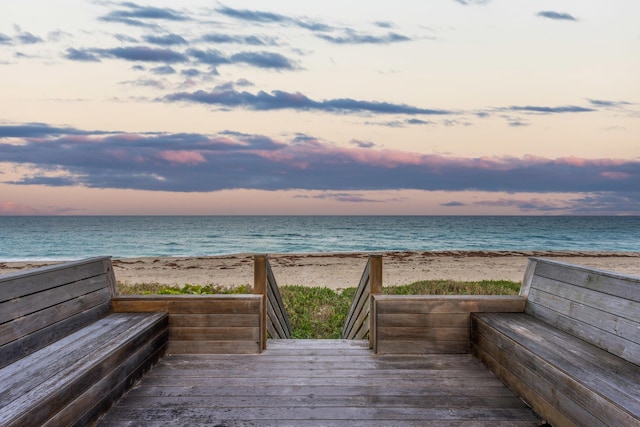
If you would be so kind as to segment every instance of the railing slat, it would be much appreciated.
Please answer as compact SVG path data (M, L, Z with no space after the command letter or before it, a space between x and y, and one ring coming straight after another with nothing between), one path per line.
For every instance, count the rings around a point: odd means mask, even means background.
M275 339L284 339L291 338L291 326L272 270L267 255L254 255L254 294L261 294L263 297L263 309L261 325L261 348L265 350L266 344L267 334Z
M347 317L343 329L342 337L346 339L362 339L371 331L375 331L375 318L370 314L371 308L371 296L382 293L382 259L381 255L370 255L366 265ZM370 348L373 346L374 340L371 333L369 333Z

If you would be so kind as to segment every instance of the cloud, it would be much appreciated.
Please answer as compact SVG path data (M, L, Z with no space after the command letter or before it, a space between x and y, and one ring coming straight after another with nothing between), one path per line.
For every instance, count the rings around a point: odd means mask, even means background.
M572 113L593 112L598 110L590 108L570 105L568 106L551 107L547 106L511 106L506 108L506 110L513 111L523 112L544 113L548 114L557 113Z
M322 192L324 193L313 195L296 195L292 197L299 199L333 200L338 202L355 203L381 203L390 201L392 200L381 200L363 196L362 194L345 192Z
M439 206L450 207L461 207L466 206L466 204L461 202L455 201L450 201L452 202L443 203Z
M99 62L103 58L115 58L130 61L175 63L176 62L188 62L188 57L180 53L170 49L154 48L146 46L134 46L132 47L121 47L109 49L100 49L96 48L86 49L82 49L68 48L64 56L67 59L77 61Z
M588 100L592 105L596 107L609 108L624 108L625 106L632 105L630 102L624 101L614 101L604 100L592 99L588 99Z
M162 8L147 6L141 6L131 2L123 2L118 4L124 8L112 11L98 19L107 22L114 22L121 23L126 25L142 27L149 27L154 28L158 26L146 22L143 20L162 21L184 21L190 19L179 12L169 8Z
M150 35L142 37L146 42L157 45L170 46L175 45L179 45L188 44L188 41L181 36L176 34L168 34L160 36L156 36Z
M12 38L4 34L0 33L0 45L8 45L12 44Z
M282 91L273 91L269 93L261 91L256 94L245 91L240 92L229 86L220 86L209 92L200 90L195 92L180 92L168 95L162 99L169 102L177 101L215 105L226 107L238 107L261 111L291 109L301 111L321 111L335 113L365 113L388 114L417 115L446 115L451 113L446 110L428 109L402 104L383 102L355 100L348 98L333 99L318 101L312 99L299 92L293 93Z
M111 57L132 61L153 62L164 62L168 63L185 62L188 60L186 56L178 52L168 49L153 48L145 46L136 46L132 47L121 47L109 49L101 49L97 50L102 56Z
M41 37L36 36L29 32L20 32L20 33L15 36L15 37L19 43L24 44L35 44L44 42L44 41Z
M118 188L182 192L211 191L242 188L268 190L298 189L350 193L361 191L413 189L419 190L507 192L512 193L584 193L585 203L604 203L605 194L613 200L624 200L630 210L640 199L637 183L640 179L640 161L617 159L559 158L553 159L529 156L517 157L458 157L415 153L356 144L344 147L306 135L297 135L292 141L281 141L262 135L252 135L229 130L215 135L187 133L166 133L144 134L94 132L39 124L0 126L0 158L9 163L20 164L33 170L28 174L5 183L18 185L81 186L96 188ZM517 206L521 209L550 210L564 208L559 205L538 200L497 199L478 202L484 206ZM595 201L589 202L586 198L596 193L602 195Z
M216 9L217 12L229 17L240 20L258 23L269 23L290 26L294 26L316 32L317 31L321 32L334 30L335 28L321 22L307 19L308 18L295 18L284 15L268 12L243 9L235 9L225 6Z
M558 12L552 11L541 11L536 14L536 16L554 20L575 21L579 21L573 16L567 13Z
M100 62L99 56L89 50L83 49L68 48L63 56L67 59L75 61L88 62Z
M298 68L298 66L284 56L278 53L266 52L240 52L242 53L233 54L230 58L230 62L235 63L245 63L256 67L283 70L293 70Z
M247 36L232 35L216 33L212 33L201 36L200 40L205 42L221 44L241 44L258 46L277 45L277 43L274 38L262 37L253 35Z
M359 34L352 30L346 29L341 36L334 36L327 34L317 34L317 37L329 42L336 44L389 44L393 43L411 41L411 38L394 32L390 32L382 36L378 36Z
M164 75L175 74L176 70L172 67L169 65L163 65L165 66L161 66L150 69L151 72L158 75Z
M460 4L465 6L476 5L484 5L488 4L491 0L453 0L456 2Z

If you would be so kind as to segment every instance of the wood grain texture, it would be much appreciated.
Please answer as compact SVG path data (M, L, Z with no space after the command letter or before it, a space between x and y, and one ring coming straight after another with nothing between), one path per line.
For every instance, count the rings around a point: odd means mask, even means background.
M168 355L129 392L99 421L98 426L171 424L176 425L245 425L325 426L329 425L406 426L445 425L472 426L537 426L541 420L471 355L430 355L378 356L370 352L367 341L339 340L270 340L262 354L227 356L203 355ZM355 372L350 365L361 366Z
M471 347L470 338L471 330L470 312L520 312L524 310L525 299L518 296L436 296L432 295L412 296L375 295L373 299L375 307L376 341L374 345L375 351L380 354L399 353L467 353Z
M167 324L166 314L115 314L106 317L49 346L42 349L0 370L0 406L4 407L0 414L0 425L10 426L39 425L57 413L119 366L123 360L150 341L155 336L166 330ZM86 408L75 406L68 416L72 418L83 414Z
M528 315L527 314L480 314L474 315L474 346L494 359L493 366L499 366L521 381L520 389L529 388L531 393L536 394L542 402L530 401L536 410L549 418L554 425L559 423L554 414L547 413L549 407L554 407L574 423L583 425L640 425L640 369L635 365Z
M525 312L596 346L636 364L640 366L640 278L602 271L549 260L533 259L529 261L535 266L530 286Z
M115 312L166 312L169 316L169 341L167 354L187 354L210 353L214 354L260 352L260 330L263 295L253 295L179 295L118 296L113 299L112 304Z

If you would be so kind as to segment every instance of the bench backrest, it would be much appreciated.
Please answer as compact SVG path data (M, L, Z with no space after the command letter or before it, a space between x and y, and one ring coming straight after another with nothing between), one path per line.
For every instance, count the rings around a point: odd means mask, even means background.
M115 294L115 280L110 257L99 257L29 270L0 276L0 368L5 366L99 319L111 311L111 299Z
M640 277L618 274L565 263L537 258L530 258L520 295L527 297L525 312L598 347L640 366Z

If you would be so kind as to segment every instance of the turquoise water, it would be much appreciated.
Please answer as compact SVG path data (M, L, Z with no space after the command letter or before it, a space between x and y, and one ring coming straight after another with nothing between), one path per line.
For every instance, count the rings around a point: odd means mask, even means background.
M363 252L406 250L429 251L454 250L503 250L640 251L640 217L595 217L445 216L155 216L120 216L16 217L0 217L0 261L33 260L66 260L101 255L120 257L164 256L200 256L240 253Z

